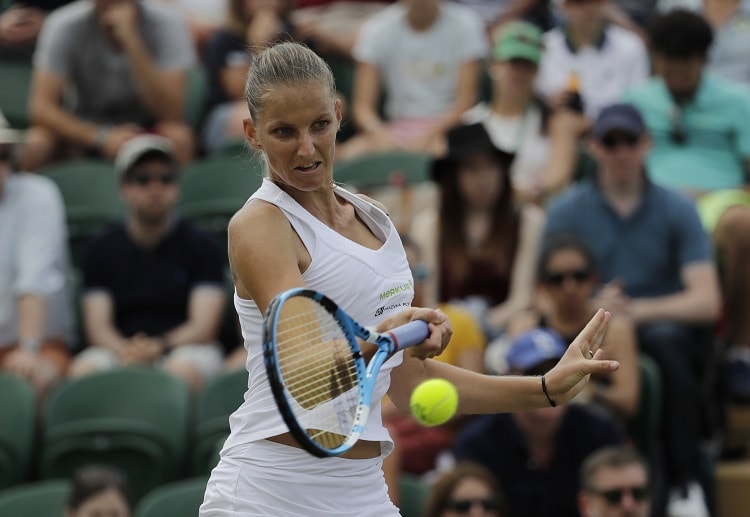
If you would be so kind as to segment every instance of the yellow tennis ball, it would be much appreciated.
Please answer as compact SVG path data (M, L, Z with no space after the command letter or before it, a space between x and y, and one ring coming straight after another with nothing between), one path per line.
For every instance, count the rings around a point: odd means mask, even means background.
M454 385L450 382L444 379L438 378L433 378L420 383L411 394L410 403L410 407L412 414L422 425L429 426L436 426L445 423L455 414L458 404L458 393Z

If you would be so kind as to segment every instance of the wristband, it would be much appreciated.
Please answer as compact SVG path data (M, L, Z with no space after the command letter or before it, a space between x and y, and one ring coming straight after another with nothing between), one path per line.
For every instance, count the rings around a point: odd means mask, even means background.
M42 345L40 338L26 338L20 342L20 348L25 351L33 353L37 353Z
M555 401L551 398L547 390L545 378L544 374L543 376L542 374L541 381L542 390L547 399L548 400L551 407L556 407L557 405Z
M103 126L99 126L96 131L93 143L94 148L99 151L103 149L106 143L108 138L111 131L110 127Z

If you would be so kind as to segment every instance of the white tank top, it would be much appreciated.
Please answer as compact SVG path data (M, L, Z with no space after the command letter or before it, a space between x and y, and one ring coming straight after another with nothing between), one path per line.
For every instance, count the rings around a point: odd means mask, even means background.
M307 288L321 291L338 304L357 321L366 326L372 326L410 306L413 296L413 280L400 238L390 219L383 211L342 188L334 187L335 194L353 205L361 219L384 244L378 249L373 250L353 242L333 230L309 213L291 197L266 178L260 188L249 199L262 199L278 207L283 211L311 256L311 263L302 276ZM224 446L224 455L234 446L274 436L288 431L277 409L267 379L262 356L262 315L254 301L240 298L235 291L234 300L247 354L248 386L243 403L230 417L231 433ZM383 454L391 453L393 444L388 432L382 424L380 401L390 385L390 370L402 363L402 351L389 359L383 366L376 382L372 410L362 436L363 440L380 441Z

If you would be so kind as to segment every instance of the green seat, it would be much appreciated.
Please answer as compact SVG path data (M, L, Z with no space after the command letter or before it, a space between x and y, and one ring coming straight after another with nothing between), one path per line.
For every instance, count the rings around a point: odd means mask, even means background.
M207 477L199 477L191 479L183 480L163 485L149 492L136 506L134 512L134 517L197 517L200 506L203 500L207 482Z
M230 431L228 417L233 412L242 404L247 387L247 372L242 369L237 371L219 375L211 380L204 388L199 396L194 435L193 471L197 474L208 473L216 465L215 450L218 442L223 443Z
M392 185L417 184L429 180L429 165L431 161L430 156L420 153L405 151L391 151L371 154L343 162L336 166L334 172L334 179L338 182L353 186L362 189Z
M187 81L187 89L185 99L185 103L183 111L185 120L194 130L198 130L200 127L206 114L206 110L208 93L208 81L206 69L201 65L197 65L188 70Z
M0 373L0 489L16 484L28 481L32 458L32 453L36 432L36 408L37 400L35 392L26 381L18 377Z
M131 367L117 369L84 377L66 382L52 392L44 412L39 471L42 478L70 477L79 467L93 463L112 465L120 470L127 476L135 502L148 491L159 485L177 478L184 470L187 445L190 405L190 391L184 381L159 369Z
M12 128L25 129L30 125L30 119L28 107L28 97L31 85L32 67L31 63L23 61L0 61L0 109Z
M124 207L119 195L119 187L112 163L102 160L87 159L64 162L43 168L39 171L56 183L61 193L65 207L72 261L75 266L80 266L83 248L89 239L109 224L123 217Z
M0 491L0 516L15 517L62 517L70 490L70 481L65 479L55 479L35 482Z
M187 166L182 176L181 183L182 192L178 208L183 217L199 224L225 241L228 222L234 213L241 208L253 192L260 186L263 176L264 164L259 158L252 156L239 158L230 156L210 156Z
M399 507L402 517L421 517L423 514L423 509L427 499L429 491L428 485L417 476L405 473L401 473L399 479Z

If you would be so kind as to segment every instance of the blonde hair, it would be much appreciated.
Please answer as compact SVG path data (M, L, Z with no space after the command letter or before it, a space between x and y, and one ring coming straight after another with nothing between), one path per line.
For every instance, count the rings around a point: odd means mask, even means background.
M332 97L336 92L333 74L327 63L313 51L303 44L292 42L283 42L274 45L254 55L248 75L245 87L245 97L252 120L257 120L258 114L262 111L263 97L269 92L281 86L300 85L306 85L312 83L320 83L326 86Z

